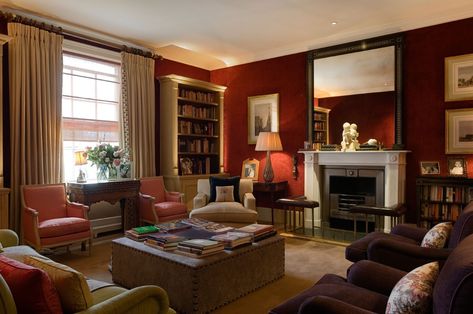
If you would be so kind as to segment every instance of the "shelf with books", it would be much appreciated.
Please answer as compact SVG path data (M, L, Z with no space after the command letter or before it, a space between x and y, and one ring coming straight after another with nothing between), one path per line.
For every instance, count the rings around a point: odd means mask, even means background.
M329 131L329 115L330 109L319 107L314 107L313 119L313 123L312 128L313 129L312 136L313 146L312 148L316 150L320 150L322 144L328 144L329 142L328 129Z
M417 208L418 225L430 228L438 222L450 221L455 222L465 206L473 199L473 179L453 177L418 177L416 181L417 203Z

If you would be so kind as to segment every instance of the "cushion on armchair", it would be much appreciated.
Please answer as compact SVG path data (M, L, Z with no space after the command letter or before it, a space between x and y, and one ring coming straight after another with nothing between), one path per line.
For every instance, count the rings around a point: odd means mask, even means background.
M216 202L234 202L234 198L233 193L234 187L232 186L217 186L216 189Z
M233 186L233 191L234 201L236 202L240 202L239 190L240 182L240 177L237 176L228 178L224 177L217 177L211 176L209 177L210 187L210 194L209 203L211 202L215 202L216 198L216 193L217 195L216 188L218 186Z
M439 249L444 247L450 235L452 228L452 223L448 222L444 222L436 225L429 230L425 235L421 243L421 247L437 248Z

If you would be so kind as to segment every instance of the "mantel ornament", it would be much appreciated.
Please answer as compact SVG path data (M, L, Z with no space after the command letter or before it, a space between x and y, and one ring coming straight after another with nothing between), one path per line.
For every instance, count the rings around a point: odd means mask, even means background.
M358 138L359 134L357 130L357 125L354 123L350 124L349 122L345 122L343 125L342 139L341 146L342 146L341 151L355 151L360 148L360 143L359 145Z

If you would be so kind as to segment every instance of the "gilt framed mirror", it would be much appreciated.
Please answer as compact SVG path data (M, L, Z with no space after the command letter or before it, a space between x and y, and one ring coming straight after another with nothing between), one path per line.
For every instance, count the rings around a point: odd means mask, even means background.
M317 135L317 122L314 118L314 107L326 108L330 110L328 134L329 144L341 144L342 126L344 122L357 123L359 133L359 142L362 143L374 138L386 148L399 149L404 149L403 132L403 103L402 70L403 38L402 34L393 34L309 51L307 58L307 71L308 93L307 97L308 113L308 141L312 143L316 142Z

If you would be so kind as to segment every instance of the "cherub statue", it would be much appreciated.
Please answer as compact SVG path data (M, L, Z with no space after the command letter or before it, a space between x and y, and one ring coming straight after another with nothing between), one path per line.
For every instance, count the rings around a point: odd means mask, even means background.
M360 148L360 143L359 145L358 138L359 134L357 130L357 125L354 123L353 122L350 126L350 137L351 135L350 151L355 151L355 150Z
M341 146L342 146L341 151L346 151L349 149L351 142L352 137L351 136L350 122L345 122L343 125L342 139Z

